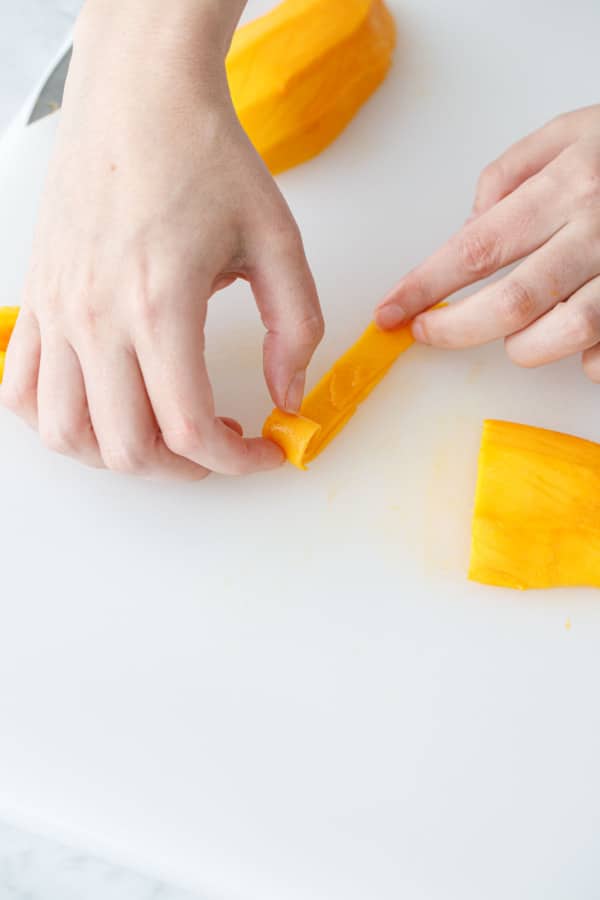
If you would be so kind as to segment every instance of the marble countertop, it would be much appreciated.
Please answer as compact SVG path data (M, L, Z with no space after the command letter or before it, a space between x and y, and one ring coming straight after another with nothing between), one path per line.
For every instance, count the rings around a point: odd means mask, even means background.
M200 900L188 893L121 868L0 822L0 900ZM0 57L2 64L0 83L0 134L10 122L61 46L81 4L81 0L6 0L0 7Z
M0 900L201 900L197 896L116 866L40 837L29 834L0 823Z

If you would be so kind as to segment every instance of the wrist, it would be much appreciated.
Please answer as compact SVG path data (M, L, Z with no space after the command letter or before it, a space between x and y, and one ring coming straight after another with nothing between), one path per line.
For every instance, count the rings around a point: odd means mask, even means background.
M84 47L86 53L92 53L107 44L112 44L115 37L132 52L140 51L147 61L155 60L158 67L164 57L184 60L191 57L198 63L222 66L234 32L247 0L172 0L166 3L162 0L86 0L75 29L75 45Z

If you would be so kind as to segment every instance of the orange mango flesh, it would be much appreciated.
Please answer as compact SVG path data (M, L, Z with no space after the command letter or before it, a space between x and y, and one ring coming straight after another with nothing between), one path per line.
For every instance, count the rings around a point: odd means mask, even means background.
M316 156L338 136L385 78L391 65L396 39L394 20L382 0L285 0L270 13L238 29L233 39L227 62L227 74L233 102L239 118L250 139L272 173L276 174Z
M528 426L498 421L486 421L484 427L479 462L469 577L476 582L522 590L563 586L600 586L600 445L576 437Z
M7 349L9 340L17 320L19 309L18 307L0 307L0 351L4 351Z
M291 415L276 408L264 423L263 436L277 443L283 450L288 460L300 469L304 469L334 438L354 414L358 406L384 377L398 357L414 343L410 326L387 332L382 331L372 322L361 337L334 365L331 369L305 398L299 416Z
M2 382L4 370L6 350L19 313L19 307L0 307L0 383Z

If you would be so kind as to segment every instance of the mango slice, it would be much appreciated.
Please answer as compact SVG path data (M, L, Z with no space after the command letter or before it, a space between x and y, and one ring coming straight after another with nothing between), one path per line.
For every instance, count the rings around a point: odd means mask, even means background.
M238 29L233 39L227 62L227 74L233 102L239 118L250 139L272 173L276 174L314 157L329 145L345 128L360 108L383 81L390 67L396 40L394 20L382 0L285 0L270 13Z
M0 307L0 383L2 382L4 370L6 350L19 313L19 307Z
M6 351L13 330L16 323L19 312L19 307L0 307L0 351Z
M277 443L283 450L288 460L300 469L304 469L334 438L354 414L358 406L384 377L397 358L414 343L410 326L387 332L380 331L372 322L358 341L336 362L332 368L305 398L299 416L291 415L276 408L264 423L263 436Z
M488 421L484 423L476 496L469 578L477 582L523 590L564 586L600 586L600 445L576 437L528 426L499 421Z

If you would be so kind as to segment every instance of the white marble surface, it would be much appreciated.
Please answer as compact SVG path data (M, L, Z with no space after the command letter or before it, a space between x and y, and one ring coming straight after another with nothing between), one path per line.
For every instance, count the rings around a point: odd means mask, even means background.
M37 836L0 823L0 900L200 900L188 893ZM0 132L9 123L60 47L81 4L81 0L0 0Z
M15 829L9 826L0 824L0 900L201 900L196 896L113 865L39 837Z

